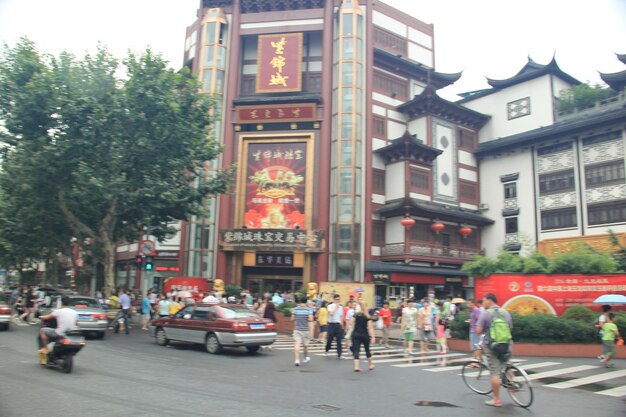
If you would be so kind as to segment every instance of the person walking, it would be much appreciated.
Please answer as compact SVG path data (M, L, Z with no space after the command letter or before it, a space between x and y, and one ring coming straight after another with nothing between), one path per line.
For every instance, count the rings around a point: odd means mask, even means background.
M297 300L299 304L292 310L292 321L294 321L294 333L293 331L294 344L295 366L300 366L300 348L302 345L304 355L302 363L307 364L310 360L308 353L308 348L310 340L310 325L313 321L314 312L306 303L307 300L305 296L299 296Z
M319 330L318 339L319 342L325 344L327 336L328 328L328 312L327 307L328 303L324 300L321 304L316 313L316 319L319 326Z
M401 327L402 331L404 335L404 339L407 344L407 349L403 351L409 354L413 354L414 340L415 335L417 331L417 311L414 307L413 300L409 300L406 307L402 310Z
M500 397L500 387L501 383L500 376L504 367L509 361L511 356L510 349L510 341L508 352L498 354L491 349L492 340L491 337L491 327L496 316L501 317L505 320L511 330L512 328L512 320L511 315L497 304L497 297L492 293L487 293L483 299L483 305L485 309L481 314L477 323L476 332L485 335L485 352L491 377L491 384L493 395L492 399L485 401L486 406L501 407L502 403Z
M336 339L337 356L340 360L342 353L343 325L343 307L340 303L340 295L336 293L333 297L333 302L328 307L328 333L325 350L326 355L328 356L333 339Z
M599 316L595 326L599 333L598 335L602 345L602 353L597 357L600 361L604 361L606 353L605 346L603 342L603 328L604 324L608 322L608 317L611 312L612 308L610 305L602 305L602 314Z
M605 352L603 362L606 368L611 368L615 366L611 363L611 359L615 353L616 344L616 340L621 337L620 333L616 324L617 318L614 313L608 313L608 319L602 328L603 332L603 336L602 340Z
M159 301L157 305L158 312L160 317L168 317L169 315L169 301L166 299L164 294L160 294L159 297Z
M130 315L131 304L131 300L125 289L121 289L119 297L119 303L121 311L121 314L124 320L125 333L128 335L129 333L130 321L131 313Z
M142 302L141 310L142 314L142 330L149 330L148 327L149 321L150 323L152 308L151 310L151 305L149 296L149 292L143 297Z
M481 313L480 307L482 303L482 300L471 300L469 303L469 307L471 312L469 325L470 350L474 359L476 360L480 360L482 351L481 347L479 346L480 342L480 335L476 331L477 323ZM475 368L479 365L474 364Z
M429 347L428 345L433 338L434 321L436 320L436 314L428 298L424 298L422 302L423 306L419 309L418 314L418 327L420 330L420 350L424 353L429 351Z
M351 339L353 328L353 318L356 311L355 305L355 301L348 301L344 309L344 325L345 333L344 337L346 346L347 349L352 350L352 344L351 346L352 337Z
M354 314L353 318L351 319L353 328L352 335L352 350L354 361L354 372L360 372L360 357L359 359L361 345L363 345L368 363L368 369L373 371L374 367L372 359L372 355L370 351L370 343L375 343L375 336L373 322L368 312L366 303L360 299L359 304L360 308L358 312Z
M378 312L378 316L382 321L382 337L379 343L385 346L383 347L390 348L389 341L389 334L390 328L392 324L392 313L389 307L389 302L385 301L382 308Z

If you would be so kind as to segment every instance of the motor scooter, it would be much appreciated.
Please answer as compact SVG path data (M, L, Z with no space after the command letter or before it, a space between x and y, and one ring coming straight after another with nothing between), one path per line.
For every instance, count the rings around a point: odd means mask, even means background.
M40 359L41 366L52 367L56 367L67 373L72 373L74 357L85 345L84 337L77 335L81 333L73 332L69 332L66 336L54 342L52 348L48 350L46 363ZM42 327L50 327L43 324L42 322ZM37 336L39 339L39 334Z

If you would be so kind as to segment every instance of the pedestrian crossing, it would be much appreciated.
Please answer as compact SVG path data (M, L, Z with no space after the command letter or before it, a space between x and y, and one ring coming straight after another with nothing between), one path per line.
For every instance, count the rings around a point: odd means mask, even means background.
M595 394L618 398L626 397L626 369L609 370L599 364L595 365L590 364L570 366L557 361L543 361L533 362L533 358L521 359L516 358L513 362L524 369L535 386L541 386L555 390L572 389L585 389L585 387L594 387L588 390ZM428 352L420 353L418 345L415 354L411 355L404 352L401 347L387 348L379 345L371 346L374 364L383 364L395 368L415 368L425 372L439 374L453 374L459 378L464 364L473 358L466 353L450 352L445 354L437 353L433 345ZM280 336L273 345L273 350L293 350L294 346L293 338L287 336ZM309 346L309 355L325 356L325 344L318 342L312 342ZM349 350L344 349L344 359L352 360ZM330 354L336 355L335 343L332 344ZM365 361L365 354L360 355Z

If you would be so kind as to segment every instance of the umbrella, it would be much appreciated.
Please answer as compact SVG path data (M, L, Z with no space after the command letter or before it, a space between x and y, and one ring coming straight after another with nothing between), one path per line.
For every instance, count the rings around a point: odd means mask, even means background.
M458 297L457 298L453 298L451 301L451 303L455 304L460 303L465 303L466 301L465 299Z
M619 294L606 294L599 297L592 302L596 304L617 305L626 305L626 296Z

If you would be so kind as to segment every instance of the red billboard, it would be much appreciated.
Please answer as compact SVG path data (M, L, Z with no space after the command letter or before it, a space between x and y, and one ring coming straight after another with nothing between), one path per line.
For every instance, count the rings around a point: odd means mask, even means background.
M248 144L247 167L245 181L245 203L244 226L249 229L305 229L305 202L306 174L307 142L253 142Z
M301 67L302 57L302 33L259 35L258 41L256 93L295 92L301 91L302 79Z
M201 297L204 293L208 291L208 280L205 278L183 277L176 277L172 278L169 278L165 280L163 285L164 293L168 294L174 291L187 291L191 293L194 299L195 298Z
M577 274L493 274L491 276L475 278L475 293L477 298L481 298L487 293L493 293L497 296L499 304L509 310L521 314L546 313L561 315L568 308L574 305L581 305L599 311L601 306L592 302L603 294L626 294L626 275L620 274L587 275Z

